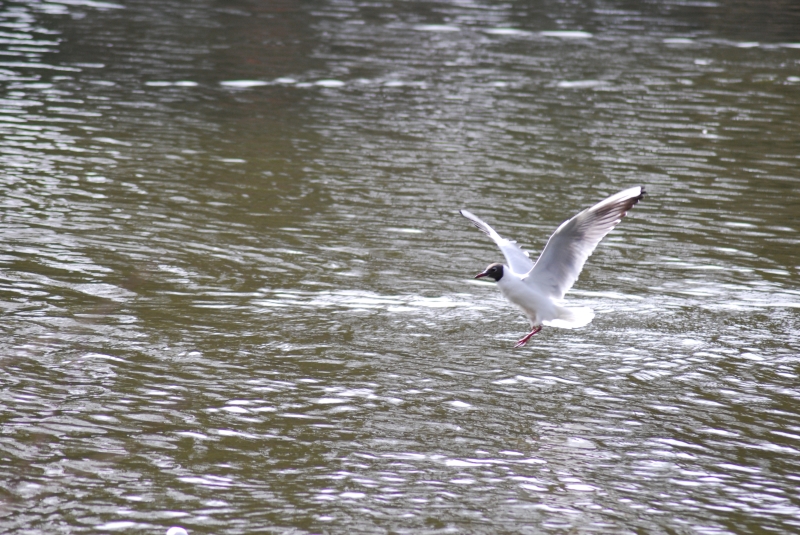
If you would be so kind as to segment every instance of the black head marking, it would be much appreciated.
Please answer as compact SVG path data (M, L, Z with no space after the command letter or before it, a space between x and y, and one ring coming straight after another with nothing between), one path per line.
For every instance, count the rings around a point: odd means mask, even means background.
M488 277L498 281L503 277L504 271L504 265L500 263L495 263L490 265L482 272L478 274L475 278Z

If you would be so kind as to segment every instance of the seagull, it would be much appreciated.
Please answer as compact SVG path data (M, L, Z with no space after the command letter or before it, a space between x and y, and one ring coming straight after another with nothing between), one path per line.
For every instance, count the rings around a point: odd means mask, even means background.
M552 235L535 264L528 254L513 241L503 238L486 223L466 209L459 212L495 242L505 257L507 264L493 263L475 277L477 279L486 277L494 280L503 295L527 316L531 324L531 331L518 341L514 347L522 347L545 326L571 329L585 326L593 320L594 312L588 307L567 307L560 304L561 300L577 279L586 261L598 244L646 194L643 187L637 186L622 191L584 210L561 224Z

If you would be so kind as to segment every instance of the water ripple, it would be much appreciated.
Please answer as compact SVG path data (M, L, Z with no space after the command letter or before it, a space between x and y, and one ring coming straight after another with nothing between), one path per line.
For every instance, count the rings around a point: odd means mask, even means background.
M0 282L3 341L0 404L3 408L0 525L6 532L163 531L179 522L189 532L249 533L269 525L276 531L508 532L725 531L797 531L798 390L796 169L795 12L778 4L767 14L743 3L600 8L589 12L577 6L356 4L335 2L221 6L146 1L123 6L106 2L20 2L0 8L1 161ZM594 323L575 332L547 328L522 351L511 348L529 325L491 286L470 278L500 253L456 213L466 205L535 253L564 218L620 188L641 182L651 193L596 250L567 301L596 310Z

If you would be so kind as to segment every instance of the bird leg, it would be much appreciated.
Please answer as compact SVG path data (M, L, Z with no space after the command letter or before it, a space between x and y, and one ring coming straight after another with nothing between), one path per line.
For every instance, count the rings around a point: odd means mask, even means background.
M523 346L535 335L543 328L540 324L539 326L533 327L531 331L517 342L513 348L518 348Z

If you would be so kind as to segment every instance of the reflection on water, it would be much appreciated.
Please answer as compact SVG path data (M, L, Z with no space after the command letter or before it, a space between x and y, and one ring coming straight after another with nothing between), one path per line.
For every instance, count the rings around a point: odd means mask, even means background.
M361 533L762 532L798 531L798 347L797 129L800 49L796 31L800 14L793 2L750 3L588 6L546 3L359 3L331 2L16 2L0 7L0 189L1 408L0 523L3 532L163 532L178 524L192 533ZM470 279L499 253L458 216L458 208L473 208L535 252L564 217L624 187L643 183L652 194L598 248L568 299L597 311L592 325L576 331L545 330L524 351L510 349L528 326L491 286Z

